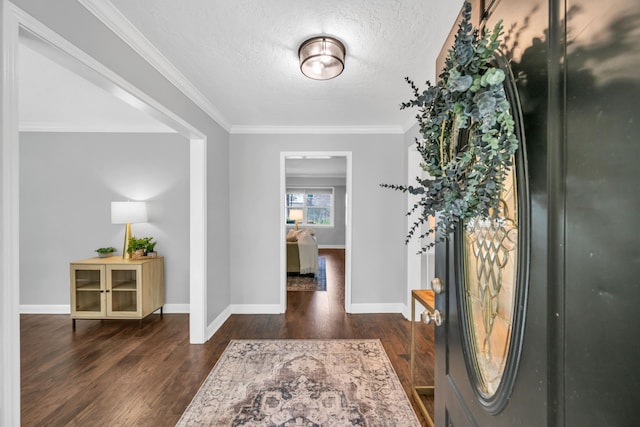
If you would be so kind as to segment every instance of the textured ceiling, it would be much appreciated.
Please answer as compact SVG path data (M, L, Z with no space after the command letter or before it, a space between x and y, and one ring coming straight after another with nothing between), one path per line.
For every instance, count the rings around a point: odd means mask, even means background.
M314 132L322 132L322 128L377 132L402 132L414 123L415 110L399 111L399 104L413 95L403 79L407 75L420 85L435 76L435 59L462 4L462 0L327 0L322 2L305 0L191 0L183 2L172 0L79 0L83 2L116 8L122 16L125 26L134 26L190 83L208 101L223 126L232 132L250 132L267 128L306 128ZM164 132L171 130L48 58L21 45L20 64L20 122L23 130L45 130ZM316 81L304 77L299 70L297 51L300 43L312 36L321 34L335 35L346 45L347 55L345 72L334 80Z
M399 111L399 104L412 96L411 91L403 79L407 75L420 84L435 76L435 59L462 4L462 0L332 0L319 1L299 0L191 0L187 1L163 0L111 0L112 4L213 104L232 129L271 126L296 127L345 127L405 129L411 124L416 111ZM297 50L301 42L312 36L322 34L334 35L345 44L347 52L345 72L340 76L329 81L314 81L303 76L299 70Z

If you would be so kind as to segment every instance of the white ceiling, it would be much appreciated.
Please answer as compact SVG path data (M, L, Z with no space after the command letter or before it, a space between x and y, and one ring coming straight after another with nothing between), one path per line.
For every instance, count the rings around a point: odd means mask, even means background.
M220 122L231 132L241 132L264 128L331 128L386 132L402 132L413 124L415 110L399 111L399 104L412 96L411 88L403 81L407 75L418 84L435 79L435 59L462 5L462 0L276 0L191 0L187 1L163 0L80 0L96 8L115 7L120 25L131 24L165 57L216 110ZM316 81L304 77L299 70L297 51L300 43L312 36L321 34L333 35L345 44L347 52L345 72L334 80ZM21 113L34 122L49 120L44 112L29 111L36 105L41 111L48 98L37 95ZM49 73L37 75L40 84L45 84ZM81 117L90 103L84 101L85 108L76 112ZM64 78L59 76L50 84L57 85Z
M49 58L28 47L24 42L19 44L19 88L19 118L21 131L120 132L173 132L173 130L139 110L120 100L111 94Z
M286 177L308 178L346 178L347 172L346 157L336 157L320 158L317 156L310 156L302 157L300 158L287 158L285 162L285 173Z

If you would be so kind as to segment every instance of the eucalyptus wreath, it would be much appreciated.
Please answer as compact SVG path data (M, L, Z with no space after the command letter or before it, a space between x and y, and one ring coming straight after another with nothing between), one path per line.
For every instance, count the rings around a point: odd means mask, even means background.
M435 241L443 241L460 223L467 224L474 218L488 218L497 215L503 183L519 144L514 129L515 125L504 90L505 72L496 66L495 55L501 43L502 21L498 22L492 30L477 31L471 24L471 4L465 2L453 47L449 51L437 84L426 83L426 89L422 91L408 77L404 78L413 90L414 98L401 104L401 109L416 107L420 110L417 118L421 140L416 138L417 148L422 157L421 168L431 176L425 179L417 177L417 185L406 186L385 184L380 186L421 196L419 200L406 215L419 212L419 217L410 228L405 243L415 236L424 237L436 235ZM436 227L422 233L422 224L428 224L429 217L435 217L438 212ZM433 242L421 248L421 253L434 246Z

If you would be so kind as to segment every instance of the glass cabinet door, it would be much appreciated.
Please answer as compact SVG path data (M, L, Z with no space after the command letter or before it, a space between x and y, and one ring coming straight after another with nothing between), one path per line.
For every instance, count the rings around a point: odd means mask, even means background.
M72 281L71 294L72 312L79 316L100 316L106 314L105 305L105 282L104 278L105 274L105 270L104 266L96 265L71 265L71 283Z
M118 316L129 317L132 315L140 315L141 311L140 296L140 291L141 269L140 265L119 265L117 266L107 266L107 315L116 317Z

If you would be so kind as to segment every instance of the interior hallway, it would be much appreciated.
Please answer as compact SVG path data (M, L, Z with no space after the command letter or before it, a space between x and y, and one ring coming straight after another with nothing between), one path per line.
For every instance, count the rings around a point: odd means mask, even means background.
M153 315L144 320L144 326L141 330L137 321L120 321L78 320L76 331L72 331L70 318L66 315L21 315L21 374L22 426L69 425L174 426L231 339L380 339L406 391L409 387L409 361L410 323L399 314L348 315L344 313L344 250L331 249L318 252L327 260L327 292L289 292L286 315L232 315L209 341L202 345L189 345L187 314ZM418 351L430 360L433 354L433 328L419 324ZM424 381L432 381L432 367L421 372Z

